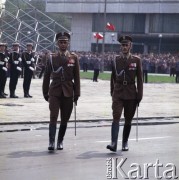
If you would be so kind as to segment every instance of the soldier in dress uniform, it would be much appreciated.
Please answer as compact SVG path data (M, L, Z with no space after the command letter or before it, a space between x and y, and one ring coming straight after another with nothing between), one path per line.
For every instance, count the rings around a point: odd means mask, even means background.
M22 64L24 68L24 79L23 83L24 97L27 98L32 98L32 97L29 93L30 88L31 80L33 76L33 73L35 69L35 52L33 52L33 43L27 43L26 46L27 46L27 50L26 51L22 53Z
M114 60L112 64L111 85L112 107L113 113L113 120L111 128L111 144L107 145L107 149L112 150L110 151L115 151L117 150L117 146L119 129L119 124L122 112L124 109L124 116L125 120L123 132L122 145L122 150L124 151L128 151L128 138L130 133L131 127L131 122L134 116L136 109L136 105L137 107L142 99L143 93L143 81L142 66L141 59L138 57L131 54L130 52L132 45L132 38L129 36L122 36L118 38L118 40L121 45L121 54L117 55ZM136 79L137 85L136 87L135 81Z
M9 57L8 58L5 52L6 46L6 44L5 43L1 43L0 41L0 98L6 98L6 94L4 92L5 87L7 78L8 65L8 61Z
M143 81L146 83L148 83L148 77L149 63L149 58L148 60L145 56L142 61L143 77Z
M16 42L12 44L12 48L13 48L11 53L10 54L9 62L10 74L9 88L10 92L10 98L18 98L18 95L17 97L15 93L17 82L18 84L18 79L22 70L21 65L22 58L21 57L19 50L19 43Z
M99 55L97 54L94 59L94 71L93 78L93 82L98 82L98 78L100 70L100 62Z
M69 45L70 36L67 32L61 33L61 32L56 34L56 40L60 50L56 53L49 56L46 66L44 75L43 84L43 95L45 100L49 102L50 115L49 132L49 145L48 150L54 150L55 146L55 142L56 128L59 111L60 109L60 117L61 119L57 143L57 150L63 150L63 140L66 130L67 126L67 122L68 122L72 112L73 106L74 101L77 105L77 101L80 95L80 72L78 56L74 53L68 51L67 49ZM50 84L50 77L52 78L52 82Z

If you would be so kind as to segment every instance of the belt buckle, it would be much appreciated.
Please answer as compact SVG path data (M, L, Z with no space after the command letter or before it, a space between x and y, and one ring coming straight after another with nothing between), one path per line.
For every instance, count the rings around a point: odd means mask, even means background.
M123 85L127 85L127 81L123 81Z

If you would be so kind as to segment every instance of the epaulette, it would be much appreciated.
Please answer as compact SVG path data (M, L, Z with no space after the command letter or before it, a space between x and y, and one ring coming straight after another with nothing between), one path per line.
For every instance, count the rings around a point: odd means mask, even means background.
M115 59L119 59L123 57L120 55L115 55L114 57L114 61Z
M48 55L53 57L58 55L55 53L51 53Z
M72 52L69 53L73 56L75 56L76 59L78 57L76 53Z
M130 55L133 57L131 58L141 59L139 56L135 55Z

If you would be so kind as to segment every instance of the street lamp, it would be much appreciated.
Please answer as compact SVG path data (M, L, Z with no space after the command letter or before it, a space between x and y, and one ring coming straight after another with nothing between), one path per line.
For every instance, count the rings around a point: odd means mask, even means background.
M159 55L161 51L161 42L163 35L161 34L158 35L159 39Z

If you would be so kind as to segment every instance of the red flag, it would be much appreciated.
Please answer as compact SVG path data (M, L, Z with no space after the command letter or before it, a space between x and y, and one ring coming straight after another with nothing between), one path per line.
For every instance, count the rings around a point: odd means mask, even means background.
M106 26L106 29L113 31L115 31L115 26L112 24L108 22Z
M97 40L102 39L103 39L103 35L100 33L94 33L93 36L94 34L94 38L99 39Z

